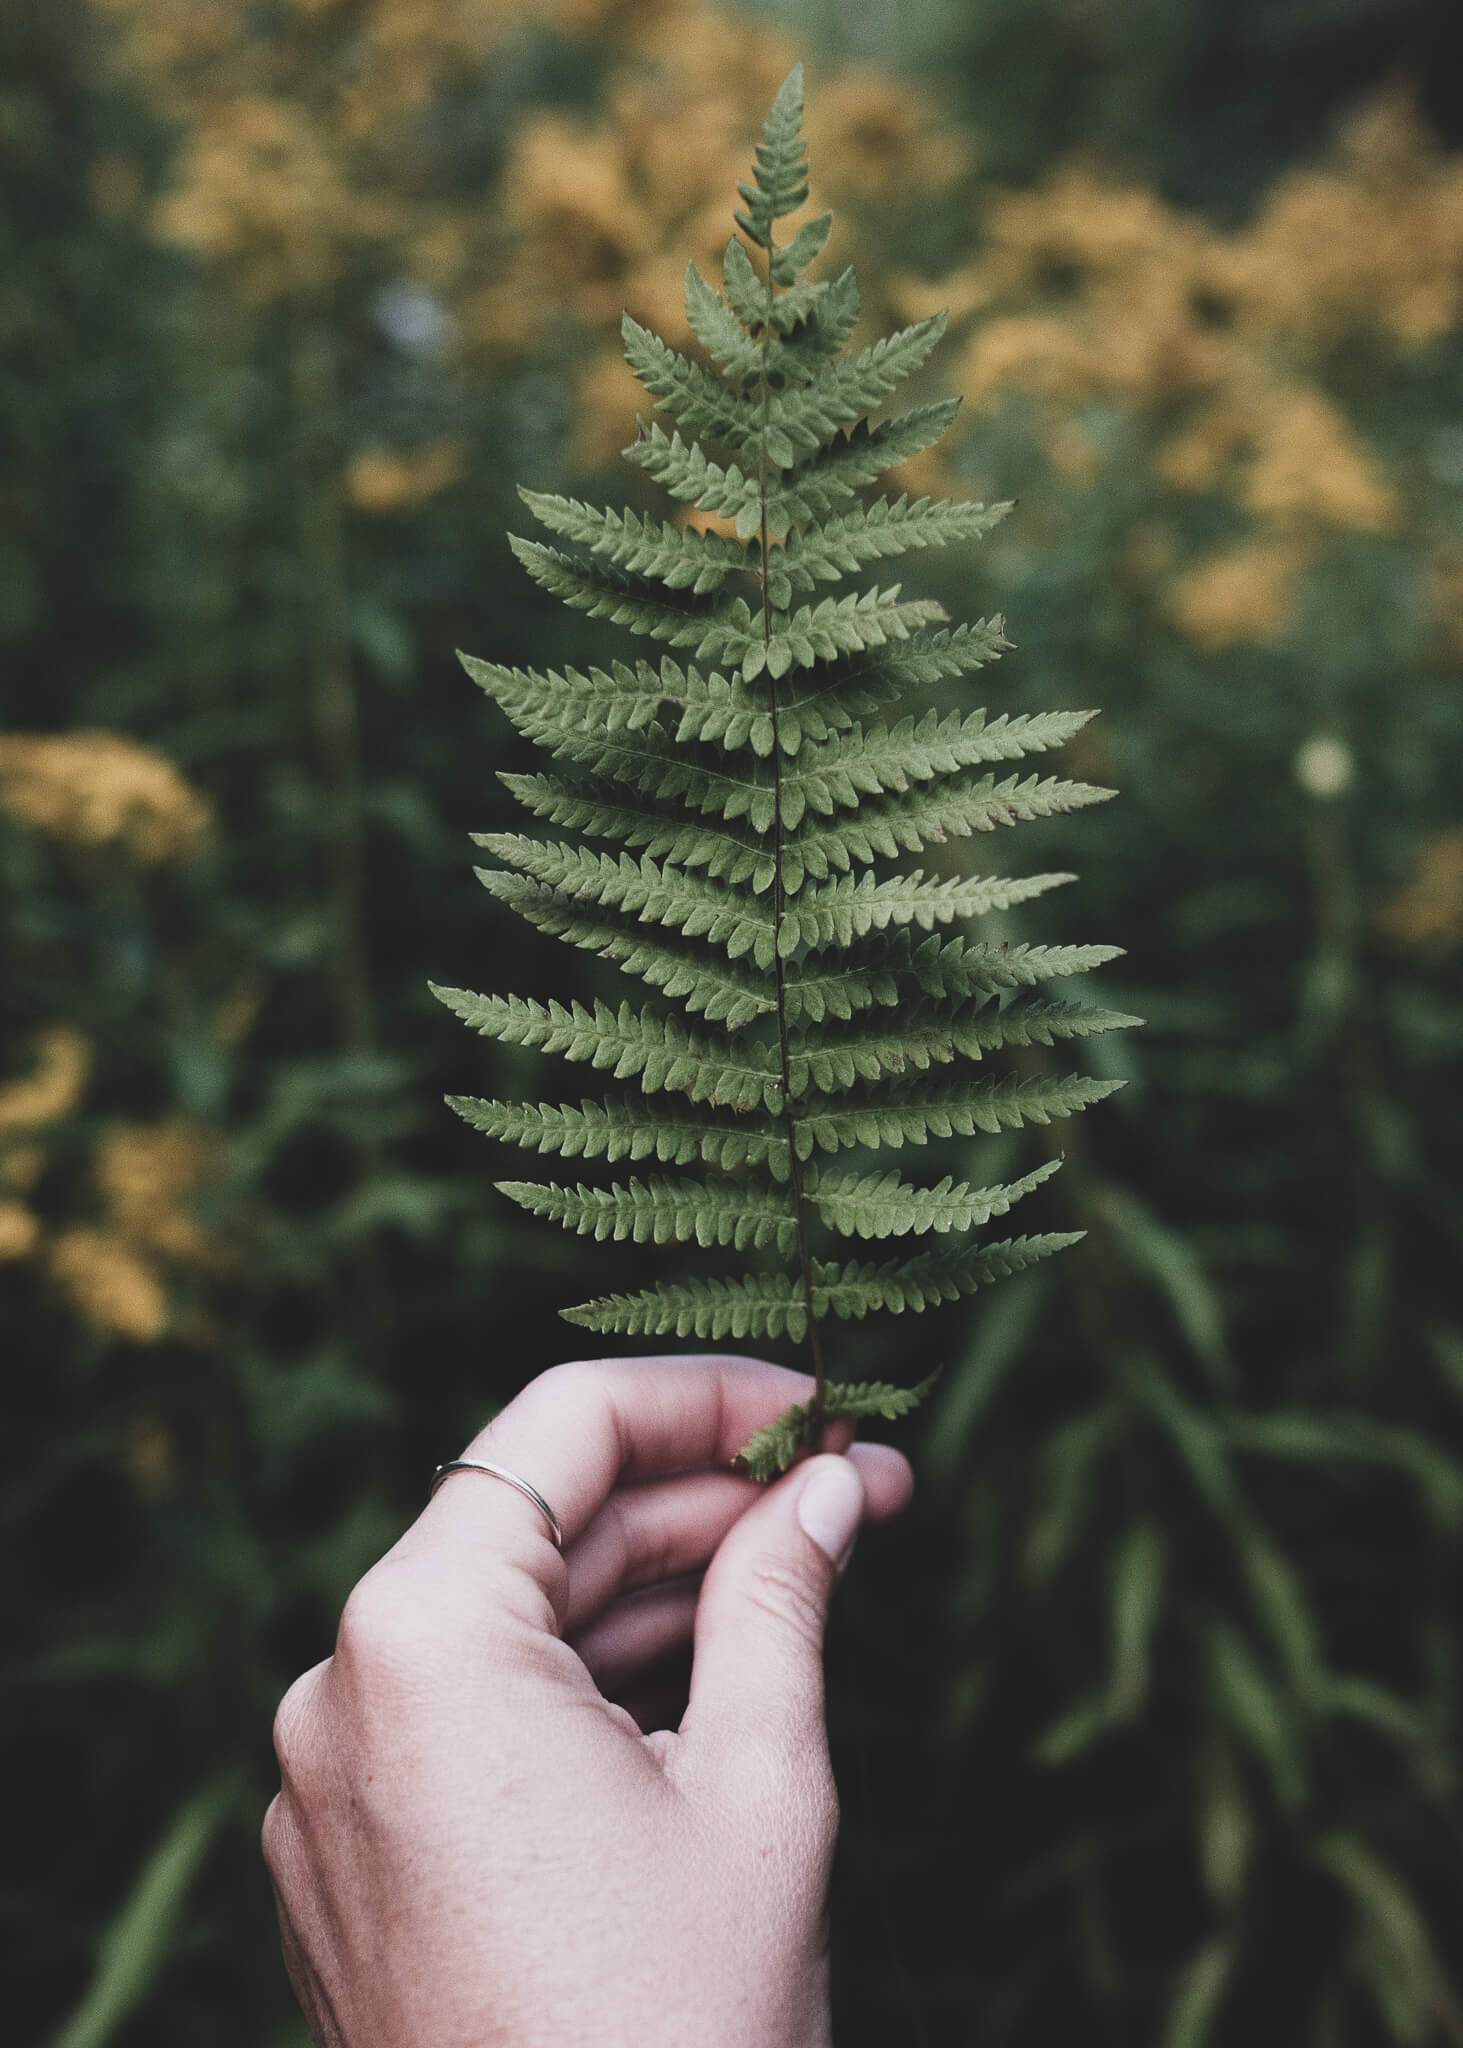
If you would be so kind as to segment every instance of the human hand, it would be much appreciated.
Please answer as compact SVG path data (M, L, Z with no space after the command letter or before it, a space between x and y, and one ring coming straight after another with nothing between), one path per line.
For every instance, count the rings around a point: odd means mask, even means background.
M561 1556L539 1511L507 1484L471 1472L453 1476L348 1600L334 1654L289 1690L275 1725L284 1785L264 1824L290 1976L321 2048L812 2048L829 2040L823 1910L838 1815L823 1718L822 1639L830 1595L860 1522L897 1513L912 1490L907 1460L881 1444L810 1458L766 1490L726 1468L736 1449L760 1426L810 1392L806 1377L743 1358L620 1359L558 1367L533 1381L468 1449L531 1480L559 1514L566 1545ZM693 1631L694 1655L686 1711L677 1728L642 1729L623 1703Z

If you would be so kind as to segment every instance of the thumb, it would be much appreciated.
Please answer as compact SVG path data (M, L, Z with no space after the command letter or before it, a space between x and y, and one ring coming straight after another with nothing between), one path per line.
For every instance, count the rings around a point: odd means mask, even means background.
M863 1482L854 1463L842 1455L818 1455L799 1465L750 1507L726 1535L707 1570L697 1609L693 1668L687 1717L681 1726L689 1749L721 1771L730 1770L744 1791L752 1785L810 1765L827 1773L822 1654L827 1615L833 1589L852 1548L867 1503Z

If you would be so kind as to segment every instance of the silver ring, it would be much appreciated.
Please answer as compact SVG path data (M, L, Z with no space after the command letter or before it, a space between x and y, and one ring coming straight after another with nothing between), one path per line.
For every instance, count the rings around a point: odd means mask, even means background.
M563 1532L558 1517L545 1499L531 1483L505 1468L483 1461L468 1459L456 1459L442 1464L435 1468L428 1498L433 1497L445 1478L458 1471L480 1472L507 1482L536 1506L545 1519L556 1548L563 1550Z

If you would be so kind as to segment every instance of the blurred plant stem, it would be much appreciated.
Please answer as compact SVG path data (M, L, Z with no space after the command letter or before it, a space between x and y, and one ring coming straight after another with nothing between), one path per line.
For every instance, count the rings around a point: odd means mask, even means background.
M1354 858L1343 799L1313 794L1307 804L1305 847L1316 943L1303 996L1299 1027L1303 1054L1322 1055L1329 1048L1342 1115L1352 1140L1347 1146L1354 1227L1353 1246L1335 1311L1338 1321L1335 1356L1352 1386L1366 1378L1387 1325L1395 1268L1393 1183L1398 1162L1391 1136L1397 1122L1383 1086L1383 1065L1362 962L1363 926Z
M113 2039L143 1999L170 1948L174 1927L229 1805L231 1786L220 1780L194 1795L179 1811L141 1869L131 1891L101 1939L96 1974L83 1999L52 2039L50 2048L100 2048Z
M309 299L295 307L290 348L290 371L302 644L306 662L308 694L324 798L321 823L330 914L331 992L339 1050L368 1051L374 1040L373 1004L365 930L365 862L358 704L350 641L337 354L327 309Z

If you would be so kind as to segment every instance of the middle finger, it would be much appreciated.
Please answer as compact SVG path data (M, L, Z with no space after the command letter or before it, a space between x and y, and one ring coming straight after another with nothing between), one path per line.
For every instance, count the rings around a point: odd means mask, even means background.
M704 1569L726 1533L762 1490L754 1481L724 1470L708 1470L618 1487L604 1503L588 1527L565 1551L569 1588L564 1624L566 1632L582 1628L620 1595Z

